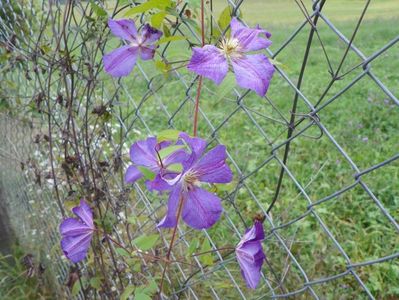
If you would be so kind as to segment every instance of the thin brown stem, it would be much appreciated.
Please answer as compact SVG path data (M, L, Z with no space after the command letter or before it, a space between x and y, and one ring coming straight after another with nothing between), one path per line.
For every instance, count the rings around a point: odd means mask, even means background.
M199 107L200 97L202 86L202 76L199 76L199 78L196 96L195 101L195 106L193 124L193 135L197 137L198 123L198 117ZM204 0L201 0L201 42L203 47L205 44L205 39L204 18Z
M177 230L178 225L181 214L184 201L182 197L180 197L179 202L178 210L176 218L176 224L173 229L172 237L169 245L168 250L166 257L167 262L165 263L164 268L161 279L160 286L159 291L160 289L160 293L162 293L163 284L166 271L169 263L168 263L173 246L175 241Z
M198 120L199 104L201 91L202 85L202 76L199 77L199 78L197 90L195 101L194 119L193 122L193 135L196 136L197 136L198 126Z

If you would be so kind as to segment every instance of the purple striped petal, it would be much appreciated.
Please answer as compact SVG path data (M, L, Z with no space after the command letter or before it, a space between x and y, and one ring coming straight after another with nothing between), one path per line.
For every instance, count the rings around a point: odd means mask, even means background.
M177 185L172 191L169 197L168 204L167 213L163 219L158 223L157 227L164 228L169 228L174 227L177 223L177 213L181 191L181 186Z
M155 52L156 47L154 46L141 46L140 49L140 58L143 60L149 60L153 59Z
M118 77L127 76L133 69L136 63L138 52L138 47L133 47L129 45L124 46L120 47L105 55L104 54L103 60L104 68L106 72L114 77Z
M170 190L174 187L164 180L160 174L157 174L154 179L153 181L148 180L145 182L146 186L149 191L153 191L155 190L160 192Z
M187 171L193 164L196 161L201 157L205 149L207 144L205 140L197 137L191 137L187 134L183 132L181 132L179 136L185 143L187 143L190 148L191 152L192 152L188 159L182 162L183 167L183 171Z
M88 249L90 246L90 244L92 236L91 234L86 234L84 235L80 235L72 237L66 237L61 240L61 247L66 257L72 261L72 262L76 263L82 260L86 257Z
M223 210L220 199L215 195L203 189L196 187L192 188L194 189L188 191L188 197L184 204L182 215L184 221L191 227L198 230L202 229L206 229L212 227L219 219Z
M206 45L202 48L196 47L193 48L193 54L187 67L191 71L208 78L214 81L218 85L222 82L226 75L228 71L228 63L226 59L221 50L216 47L212 45Z
M263 97L266 93L269 86L269 84L274 72L274 68L265 55L261 54L255 54L232 59L232 63L237 83L240 87L250 89L255 91L258 95Z
M124 178L126 183L128 183L132 184L143 176L143 175L140 170L133 165L130 165L126 171L125 176Z
M239 41L239 44L242 51L246 52L251 51L255 51L263 49L268 47L273 43L267 38L270 38L271 34L265 30L261 29L258 25L256 28L249 28L245 26L235 18L232 18L231 23L231 36Z
M242 275L247 284L249 288L255 289L259 282L261 274L260 274L263 262L265 258L265 254L264 254L261 241L264 239L264 235L263 224L256 220L254 224L244 235L236 247L236 254L237 260L240 266Z
M87 253L88 248L89 248L92 235L95 229L93 222L93 214L91 208L84 200L80 200L80 205L73 208L72 211L79 218L68 218L63 221L60 225L59 229L62 237L61 243L61 247L66 256L73 262L78 262L84 259Z
M92 228L89 227L85 224L84 224L77 219L75 218L67 218L61 223L59 228L61 235L65 237L70 236L75 236L85 234L92 231Z
M145 44L151 44L158 40L162 35L163 33L155 28L151 27L149 24L145 24L141 32L142 34L142 43Z
M130 157L132 162L137 165L146 167L153 171L159 171L158 158L155 149L157 145L157 139L154 137L150 137L145 140L141 140L136 142L131 146L130 151Z
M264 234L263 224L261 222L257 221L255 221L253 226L245 233L237 247L239 247L246 242L256 241L260 241L264 239L265 235Z
M241 273L249 288L255 289L260 281L262 264L265 257L261 246L259 242L253 242L248 244L243 248L236 251L237 260L239 264L241 269Z
M135 26L134 21L129 19L123 19L117 20L109 19L108 21L108 25L112 33L116 36L128 41L132 42L136 40L137 38L137 30Z
M225 162L227 156L226 151L226 147L223 145L218 145L205 154L194 167L193 167L198 174L200 174L199 179L201 182L218 183L228 183L232 181L233 175L229 167Z
M75 215L81 219L81 221L91 228L94 229L93 219L93 215L90 206L83 200L81 200L79 206L73 208L72 210Z

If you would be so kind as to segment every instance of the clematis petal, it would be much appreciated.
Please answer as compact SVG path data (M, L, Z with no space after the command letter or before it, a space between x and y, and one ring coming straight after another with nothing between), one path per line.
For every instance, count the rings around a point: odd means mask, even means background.
M261 269L263 261L256 263L249 263L242 257L237 254L237 260L239 264L241 269L241 273L249 288L255 289L257 286L260 280L261 274Z
M74 218L67 218L60 224L59 228L61 235L65 237L70 236L75 236L85 234L93 230L85 224L79 221L78 219Z
M153 59L155 52L155 47L153 46L145 46L147 47L141 46L140 49L140 56L142 60L149 60Z
M172 191L170 194L168 201L168 206L167 213L163 219L158 223L157 227L166 228L174 227L176 225L177 221L177 215L179 203L179 200L181 196L181 185L177 185Z
M124 178L126 183L130 183L132 184L143 176L143 175L140 170L133 165L130 165L126 171L125 176Z
M274 68L265 55L261 54L255 54L232 59L232 63L237 83L240 87L250 89L255 91L258 95L263 97L266 93L269 86L270 81L274 72Z
M243 276L246 282L248 287L255 289L259 282L260 278L260 274L265 255L263 251L261 240L265 239L264 238L264 234L263 225L260 221L256 220L254 224L244 235L236 247L236 256L241 269L242 276Z
M127 19L123 19L117 20L109 19L108 21L108 25L111 31L114 35L123 39L131 42L136 40L137 38L137 32L135 24L133 20Z
M193 54L187 67L191 71L208 78L212 80L217 84L221 83L225 77L228 71L228 63L226 59L221 50L216 47L212 45L206 45L202 48L196 47L193 48Z
M230 23L231 27L231 36L239 41L239 44L242 51L246 52L251 51L255 51L263 49L268 47L273 43L267 38L271 38L271 34L265 30L261 29L258 25L256 28L249 28L245 26L235 18L233 18Z
M145 140L141 140L136 142L131 146L130 151L130 155L131 161L137 165L141 166L145 166L153 171L157 171L159 169L158 162L158 158L155 150L157 143L156 137L150 137Z
M84 234L86 235L81 235L70 237L64 237L61 241L61 247L63 251L67 258L69 258L72 262L76 263L84 259L86 255L91 242L92 234Z
M249 263L259 264L261 265L263 260L265 257L261 243L261 241L252 241L246 243L242 246L241 247L237 247L236 252L237 256L239 256L244 260Z
M223 164L223 165L216 167L212 170L209 170L209 172L204 174L199 177L200 182L217 183L228 183L232 181L233 176L232 172L230 168L227 164Z
M145 24L142 30L142 43L147 44L147 45L153 43L159 39L162 35L163 33L155 28L151 27L149 24Z
M246 232L241 240L239 245L244 243L246 242L255 241L259 241L263 240L265 236L264 232L263 225L261 222L257 221L255 221L254 225Z
M182 140L188 144L192 153L187 161L183 162L183 166L185 170L186 169L191 166L193 162L199 159L202 155L203 154L206 147L206 141L203 139L196 137L190 137L187 133L183 132L181 132L179 136Z
M104 68L106 72L115 77L119 77L126 76L132 71L136 63L138 52L138 47L133 47L129 45L126 45L121 47L114 50L103 57Z
M173 189L173 185L171 185L163 179L161 175L159 174L157 174L153 181L147 180L145 183L149 191L153 191L155 190L160 192L169 190Z
M226 151L226 147L223 145L218 145L205 154L194 167L193 167L198 174L200 174L199 179L201 182L218 183L227 183L231 182L233 175L229 167L225 162L227 156Z
M191 227L198 230L203 229L209 228L215 224L219 219L223 210L220 199L215 195L205 190L200 188L194 187L193 189L188 191L188 197L184 203L182 216L184 221Z
M83 223L84 223L91 228L94 229L93 218L92 210L91 209L89 205L82 199L79 206L75 207L72 209L73 213L81 219Z
M190 154L185 150L187 149L181 149L174 151L174 152L167 156L163 159L163 165L168 169L167 167L174 164L180 164L185 161L190 157Z

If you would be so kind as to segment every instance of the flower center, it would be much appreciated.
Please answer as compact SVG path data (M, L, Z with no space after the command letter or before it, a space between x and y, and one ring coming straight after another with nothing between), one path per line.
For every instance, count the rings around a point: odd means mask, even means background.
M137 36L134 41L133 40L130 44L130 46L135 47L139 47L143 44L143 40L141 36Z
M219 47L227 58L228 57L232 58L241 56L241 52L240 48L239 40L235 38L225 38L220 42Z
M186 192L187 191L194 187L192 186L199 185L198 175L195 171L191 170L188 170L183 176L183 188Z

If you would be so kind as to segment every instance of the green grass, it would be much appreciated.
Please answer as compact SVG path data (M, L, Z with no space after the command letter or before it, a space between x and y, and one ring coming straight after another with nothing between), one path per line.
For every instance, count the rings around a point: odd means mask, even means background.
M39 267L35 257L33 258L34 266L30 269L24 265L23 261L26 254L26 250L19 246L13 246L12 253L8 255L4 255L0 254L0 286L1 298L5 300L13 299L14 300L25 300L48 299L52 299L54 295L52 295L51 290L45 281L45 276L38 271Z
M258 23L264 25L274 24L283 25L289 24L293 25L304 20L303 15L296 4L294 0L275 0L271 1L259 0L251 0L249 1L244 1L241 7L243 18L250 24L254 24ZM351 21L359 18L360 14L366 3L366 0L328 0L323 8L323 12L333 21ZM378 0L370 2L365 19L367 20L384 19L398 17L397 12L399 8L399 2L395 0ZM226 1L222 0L213 0L215 15L217 15L226 7ZM311 0L303 1L306 5L308 12L312 13Z

